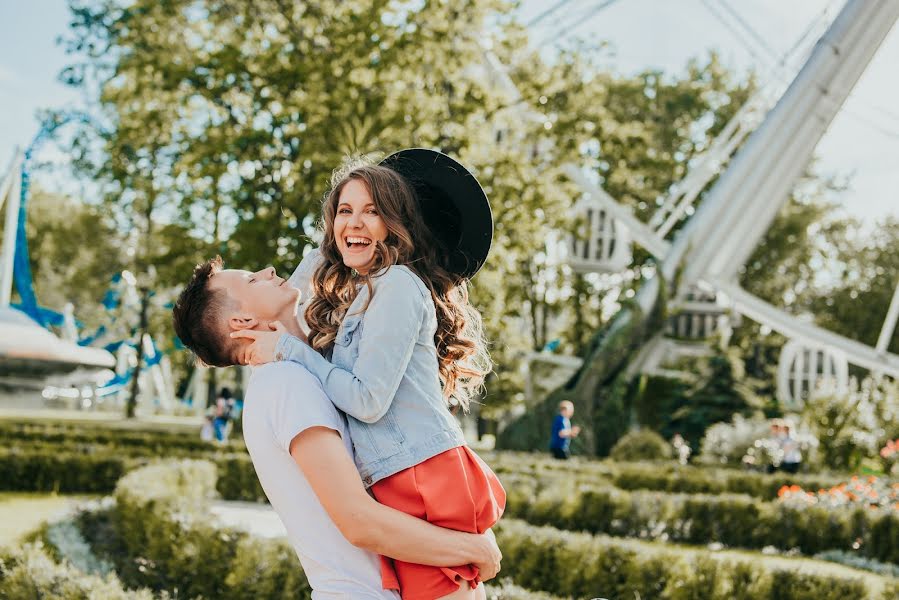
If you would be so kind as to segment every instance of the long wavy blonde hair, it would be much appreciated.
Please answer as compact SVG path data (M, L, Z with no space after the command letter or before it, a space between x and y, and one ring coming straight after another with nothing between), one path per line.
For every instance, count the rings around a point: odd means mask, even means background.
M448 253L425 224L414 188L407 180L389 168L357 161L348 163L332 175L331 190L324 198L320 226L324 237L319 250L324 260L313 275L312 282L313 296L305 312L305 319L310 328L309 344L321 353L332 348L339 326L357 295L359 282L368 286L370 300L373 293L372 280L392 265L405 265L418 275L429 289L436 309L437 327L434 339L437 351L439 371L444 397L450 406L457 403L467 410L471 399L480 392L485 378L492 368L483 334L481 315L469 302L468 281L447 271L443 262ZM376 242L373 260L366 275L362 275L345 266L335 238L333 226L341 191L350 180L357 180L364 184L388 231L387 239Z

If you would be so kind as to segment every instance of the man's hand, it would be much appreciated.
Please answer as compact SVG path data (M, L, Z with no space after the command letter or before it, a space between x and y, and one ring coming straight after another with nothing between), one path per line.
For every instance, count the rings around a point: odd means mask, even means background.
M242 354L244 360L243 364L256 365L272 362L275 360L275 349L282 334L290 334L280 321L276 321L269 324L271 331L243 330L231 332L230 337L233 339L249 339L253 342L246 348Z
M581 430L581 427L576 425L571 427L571 437L577 437Z
M502 554L497 544L492 530L488 529L485 533L480 536L484 545L484 558L480 561L473 563L479 570L480 577L482 581L487 581L494 578L499 573L501 566Z

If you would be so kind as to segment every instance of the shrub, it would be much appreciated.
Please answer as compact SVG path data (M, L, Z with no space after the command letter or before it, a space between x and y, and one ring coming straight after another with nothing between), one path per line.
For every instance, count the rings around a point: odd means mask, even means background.
M592 485L607 484L628 490L640 489L689 493L732 493L745 494L764 499L776 499L780 488L786 485L798 484L807 489L829 488L845 480L845 476L799 474L795 475L782 472L767 474L724 468L715 468L663 463L648 464L642 463L619 463L574 458L568 461L556 461L537 454L499 452L483 454L485 459L501 477L504 482L510 475L531 477L537 487L543 487L542 480L548 485L555 485L561 480Z
M792 561L782 560L775 566L770 560L759 561L752 557L736 560L703 550L676 548L665 545L631 541L557 530L549 527L536 527L515 519L504 519L496 528L497 537L504 554L504 570L519 584L535 590L551 590L556 594L578 598L637 598L732 600L764 598L778 599L839 600L846 598L891 599L896 587L888 582L881 591L864 579L815 571Z
M266 540L254 539L239 531L220 528L209 523L206 501L216 494L216 466L208 461L182 460L148 466L129 473L116 487L116 506L112 515L112 524L126 554L117 561L117 570L127 583L168 591L188 597L227 598L309 598L311 591L293 552L284 540Z
M47 448L36 450L0 450L0 491L18 491L105 494L114 491L117 481L127 472L147 464L149 456L124 456L112 451L91 454ZM218 466L217 486L221 497L231 500L264 501L265 497L248 455L244 454L200 454Z
M125 458L111 454L95 455L80 453L55 452L51 450L26 451L5 449L0 451L0 491L38 491L72 493L107 493L113 489L117 480L126 472L130 465Z
M824 507L791 506L778 502L763 502L745 495L721 494L664 494L649 492L628 492L608 486L579 486L558 482L539 490L535 497L517 491L515 481L507 481L507 515L539 525L551 525L558 528L627 537L673 541L694 544L720 543L729 546L756 549L772 546L785 550L796 548L809 555L829 549L849 550L856 547L861 555L887 562L899 562L899 515L861 508L835 511Z
M768 420L756 418L748 419L740 415L734 415L732 422L720 422L713 425L707 430L701 442L701 449L699 460L707 464L720 465L740 465L743 457L752 446L756 440L769 436L770 425Z
M111 514L92 514L80 519L81 524L95 531L87 536L94 542L100 541L106 552L118 552L117 561L123 579L131 585L145 585L156 590L169 590L185 597L227 598L233 600L311 598L311 591L294 551L286 541L256 538L237 531L210 526L206 517L205 501L214 494L216 466L205 461L178 461L145 467L127 475L116 488L116 507ZM550 594L526 590L505 581L501 586L489 586L488 598L499 600L559 600Z
M809 400L803 409L803 420L817 435L821 442L819 449L820 459L829 468L843 470L855 470L866 457L876 457L889 430L895 427L895 415L899 413L899 384L886 382L877 382L869 377L860 383L852 382L848 393L839 393L833 389Z
M46 553L40 545L29 544L22 548L0 558L0 598L18 599L33 598L51 598L55 600L84 600L88 599L119 600L154 600L153 594L147 590L126 590L115 576L101 577L82 573L69 564L56 564Z
M612 459L618 461L665 460L672 459L672 450L668 442L657 433L648 429L632 431L623 436L613 447L610 454Z
M229 451L243 451L243 441L235 440L223 445L201 440L198 433L192 433L154 429L131 429L100 422L94 423L73 423L0 421L0 435L9 445L16 446L49 445L56 447L88 446L135 450L139 452L156 456L177 453L202 453L225 449Z

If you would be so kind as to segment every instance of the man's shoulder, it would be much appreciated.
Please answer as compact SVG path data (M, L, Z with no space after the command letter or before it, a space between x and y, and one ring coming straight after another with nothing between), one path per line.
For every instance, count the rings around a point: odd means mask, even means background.
M246 395L249 402L262 398L287 399L302 395L305 400L314 402L315 397L319 397L324 401L330 403L318 378L309 371L306 367L299 363L288 361L278 361L254 367L247 386Z
M300 364L283 361L262 365L254 368L248 383L244 408L245 438L250 443L250 438L257 440L265 437L269 431L274 434L279 445L285 448L298 432L313 426L327 426L341 431L344 424L341 414L334 406L323 389L319 380Z

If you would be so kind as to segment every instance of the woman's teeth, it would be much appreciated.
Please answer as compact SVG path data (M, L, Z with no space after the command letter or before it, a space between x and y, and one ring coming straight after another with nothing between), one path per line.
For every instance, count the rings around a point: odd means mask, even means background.
M366 246L370 245L371 241L365 238L348 237L344 239L349 247L360 246Z

